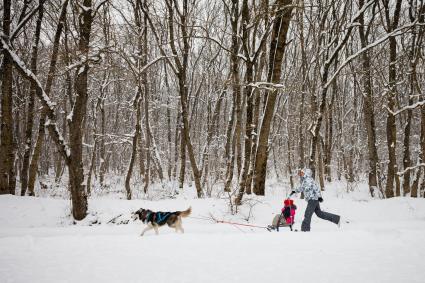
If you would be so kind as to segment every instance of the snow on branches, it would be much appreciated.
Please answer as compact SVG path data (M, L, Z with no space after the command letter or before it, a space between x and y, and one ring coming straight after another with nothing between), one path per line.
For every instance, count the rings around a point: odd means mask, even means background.
M57 146L59 151L62 155L68 164L70 157L70 151L57 127L56 122L57 119L55 113L54 107L55 105L50 99L44 90L40 82L36 76L25 64L20 58L12 49L8 43L8 38L4 33L0 32L0 47L4 49L11 58L15 67L19 72L19 73L33 84L35 85L37 90L36 93L41 102L46 113L48 118L45 125L48 127L49 131Z

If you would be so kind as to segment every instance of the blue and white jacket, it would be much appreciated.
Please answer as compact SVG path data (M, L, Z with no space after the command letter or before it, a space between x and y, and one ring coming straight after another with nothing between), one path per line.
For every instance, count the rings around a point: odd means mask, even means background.
M319 187L316 183L314 179L312 177L312 172L309 168L304 170L304 175L301 179L301 183L299 187L294 191L297 193L304 192L305 199L306 201L313 200L318 200L319 197L321 197L321 192Z

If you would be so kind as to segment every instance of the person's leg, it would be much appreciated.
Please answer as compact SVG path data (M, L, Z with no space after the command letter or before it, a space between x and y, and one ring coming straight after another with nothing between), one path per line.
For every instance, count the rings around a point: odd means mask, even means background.
M305 231L310 231L310 228L311 218L316 209L316 206L318 206L319 202L314 200L309 200L305 212L304 219L301 226L301 231L307 232Z
M320 207L319 202L315 208L315 212L318 217L322 219L330 221L336 224L338 224L340 220L340 216L335 214L329 213L321 210Z

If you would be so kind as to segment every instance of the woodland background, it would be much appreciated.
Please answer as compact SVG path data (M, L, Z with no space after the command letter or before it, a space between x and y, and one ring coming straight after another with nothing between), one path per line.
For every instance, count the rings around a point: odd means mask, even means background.
M314 1L292 0L162 0L96 0L3 0L1 4L1 97L0 194L35 195L37 187L46 186L45 177L67 180L74 219L81 220L87 215L87 200L95 186L106 192L114 189L108 180L118 175L124 179L127 199L131 199L133 190L140 187L146 193L156 185L174 182L176 191L191 183L199 198L211 196L212 187L220 186L238 206L246 194L264 195L265 181L270 178L288 178L291 187L298 168L310 167L322 187L336 179L345 179L349 184L367 180L371 197L386 198L403 195L425 198L425 83L424 52L425 6L423 0L332 0Z

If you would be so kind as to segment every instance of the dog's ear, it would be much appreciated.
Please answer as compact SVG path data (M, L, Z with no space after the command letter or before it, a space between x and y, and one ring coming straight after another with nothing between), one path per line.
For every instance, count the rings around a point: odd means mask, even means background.
M131 212L131 216L133 220L139 219L140 217L140 208L139 210Z
M141 220L143 214L145 210L146 209L141 208L140 209L133 213L133 215L134 215L136 216L137 214L137 218Z

